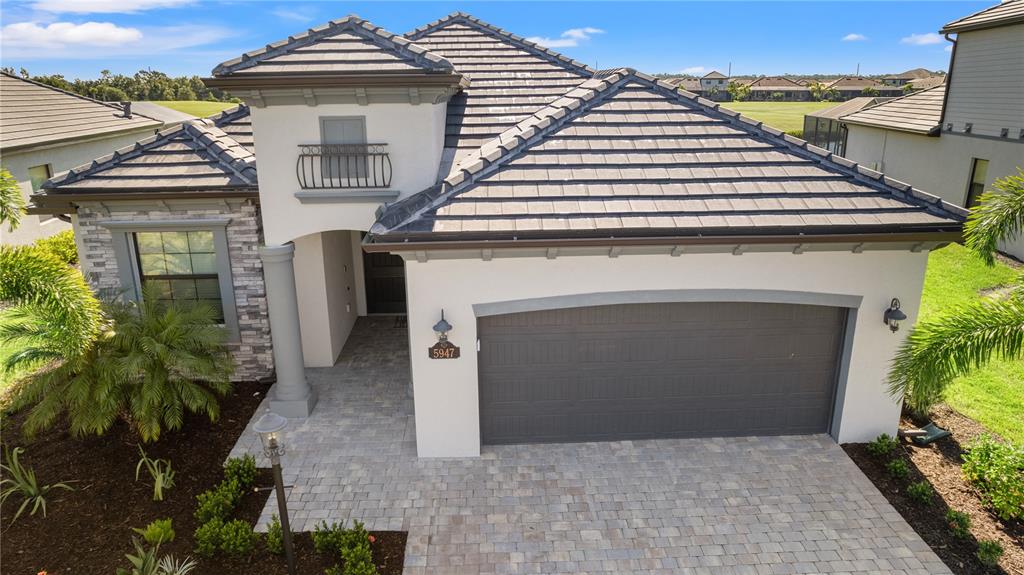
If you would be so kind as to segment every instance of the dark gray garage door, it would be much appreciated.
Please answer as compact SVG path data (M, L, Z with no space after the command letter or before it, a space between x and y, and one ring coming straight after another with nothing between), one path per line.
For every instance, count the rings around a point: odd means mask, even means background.
M538 311L479 318L480 411L483 444L620 440L624 439L825 433L830 424L846 309L820 306L752 303L667 303L618 305Z

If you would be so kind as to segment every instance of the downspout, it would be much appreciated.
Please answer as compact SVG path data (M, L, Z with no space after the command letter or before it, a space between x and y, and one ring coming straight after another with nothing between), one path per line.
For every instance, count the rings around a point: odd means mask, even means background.
M941 111L938 136L944 130L945 122L945 114L948 100L951 90L951 82L958 43L957 39L952 39L949 33L945 33L944 37L947 41L952 43L952 48L950 60L945 80L945 87L943 101Z

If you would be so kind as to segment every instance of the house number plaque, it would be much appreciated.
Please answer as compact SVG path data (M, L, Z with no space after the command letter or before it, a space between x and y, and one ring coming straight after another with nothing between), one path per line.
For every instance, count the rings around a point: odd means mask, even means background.
M444 340L439 341L428 349L428 357L431 359L456 359L460 357L460 348L449 341Z

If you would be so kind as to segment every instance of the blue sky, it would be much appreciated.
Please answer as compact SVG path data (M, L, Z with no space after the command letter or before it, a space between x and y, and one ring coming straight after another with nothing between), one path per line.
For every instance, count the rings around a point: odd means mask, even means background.
M967 1L771 2L310 2L167 0L3 0L0 62L5 66L24 67L34 74L61 73L68 77L93 78L103 69L129 74L147 67L173 74L207 75L217 63L334 18L354 13L399 34L460 9L522 36L534 37L577 59L600 68L630 66L650 73L703 73L715 68L725 72L731 61L733 74L828 73L854 74L859 64L863 74L898 72L911 68L946 69L949 60L948 44L935 32L945 23L996 3Z

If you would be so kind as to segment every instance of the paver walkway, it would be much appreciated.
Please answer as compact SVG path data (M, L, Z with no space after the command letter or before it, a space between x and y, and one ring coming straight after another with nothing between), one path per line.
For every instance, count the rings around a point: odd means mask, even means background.
M294 485L288 498L294 530L310 530L320 521L363 520L370 530L408 530L405 574L509 573L692 573L727 574L856 573L933 575L951 573L833 441L827 436L677 440L487 447L479 459L417 459L405 331L391 318L360 319L336 367L307 370L321 397L311 418L291 421L286 436L285 481ZM254 453L265 466L255 436L247 430L231 454ZM272 497L259 523L262 530L276 508Z

